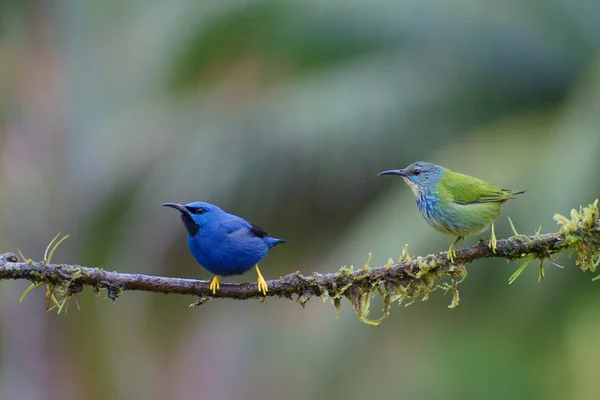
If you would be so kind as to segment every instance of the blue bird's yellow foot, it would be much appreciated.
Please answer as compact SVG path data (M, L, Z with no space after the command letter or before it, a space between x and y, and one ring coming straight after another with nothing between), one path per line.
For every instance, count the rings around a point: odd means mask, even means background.
M220 280L221 276L219 275L215 275L210 284L209 289L210 290L212 291L213 295L217 293L215 292L220 289Z
M489 246L492 250L494 254L496 251L497 246L497 242L494 230L494 225L492 222L491 227L491 234L489 244Z
M258 265L257 263L255 267L258 277L258 281L257 279L259 293L262 293L265 297L268 290L268 286L259 269Z
M457 243L465 238L463 236L459 236L450 246L448 252L448 258L452 264L453 262L454 264L454 259L456 256L456 252L455 248Z

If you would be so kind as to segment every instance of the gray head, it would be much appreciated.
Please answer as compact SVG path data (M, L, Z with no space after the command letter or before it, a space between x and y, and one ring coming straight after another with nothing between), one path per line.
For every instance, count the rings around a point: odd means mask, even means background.
M400 175L411 188L416 197L421 190L428 192L436 186L445 171L445 168L434 164L418 161L403 169L383 171L377 175Z

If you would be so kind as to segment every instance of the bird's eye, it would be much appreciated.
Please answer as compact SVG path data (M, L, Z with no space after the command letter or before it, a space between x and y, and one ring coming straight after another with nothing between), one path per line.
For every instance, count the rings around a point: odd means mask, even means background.
M421 169L417 168L413 170L413 175L420 175L422 171Z
M188 210L193 214L195 214L200 215L205 213L206 211L207 210L201 207L188 207Z

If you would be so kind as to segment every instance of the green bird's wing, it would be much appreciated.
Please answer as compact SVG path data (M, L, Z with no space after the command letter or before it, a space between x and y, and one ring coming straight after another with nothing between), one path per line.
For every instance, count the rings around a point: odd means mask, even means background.
M440 180L438 188L439 197L458 204L468 204L498 202L504 202L515 197L513 196L524 192L520 191L507 190L473 177L466 175L446 170L444 175Z

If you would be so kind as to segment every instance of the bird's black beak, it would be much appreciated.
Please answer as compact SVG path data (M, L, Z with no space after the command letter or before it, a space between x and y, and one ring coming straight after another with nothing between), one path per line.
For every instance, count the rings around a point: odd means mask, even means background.
M398 175L404 177L408 176L407 175L405 170L403 169L400 169L396 170L390 170L384 171L378 174L378 176L387 175Z
M182 213L189 214L189 212L183 205L176 203L164 203L160 206L168 207L176 209Z

